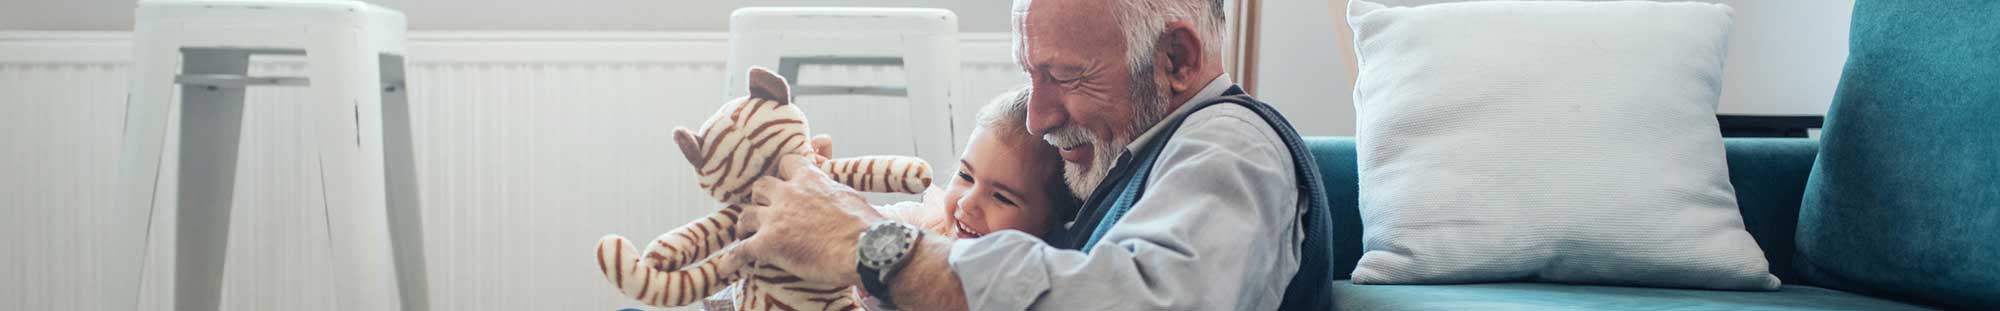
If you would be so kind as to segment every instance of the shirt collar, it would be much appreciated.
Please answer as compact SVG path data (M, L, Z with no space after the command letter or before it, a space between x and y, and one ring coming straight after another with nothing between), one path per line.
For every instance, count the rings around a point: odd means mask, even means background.
M1195 103L1219 97L1234 85L1230 77L1226 72L1214 78L1190 100L1181 104L1176 110L1136 138L1125 147L1127 152L1136 152L1151 141L1159 133L1164 131L1165 124L1164 120L1171 120L1191 113Z

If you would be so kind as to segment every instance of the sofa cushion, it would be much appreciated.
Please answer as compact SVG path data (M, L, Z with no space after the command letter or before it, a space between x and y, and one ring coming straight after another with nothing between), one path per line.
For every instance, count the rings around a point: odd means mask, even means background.
M1781 282L1769 272L1763 253L1745 227L1730 181L1715 115L1732 9L1709 3L1514 1L1486 1L1395 7L1354 0L1349 7L1360 74L1355 90L1363 254L1350 277L1359 284L1440 284L1532 280L1571 283L1726 289L1775 289Z
M1771 292L1722 291L1678 289L1572 285L1540 283L1498 283L1455 285L1357 285L1347 281L1338 281L1332 287L1338 310L1927 310L1923 307L1812 286L1785 285Z
M1808 184L1798 226L1796 262L1816 285L1955 308L2000 310L2000 216L2000 47L2000 1L1976 0L1904 1L1861 0L1853 10L1849 56L1822 137L1824 145Z

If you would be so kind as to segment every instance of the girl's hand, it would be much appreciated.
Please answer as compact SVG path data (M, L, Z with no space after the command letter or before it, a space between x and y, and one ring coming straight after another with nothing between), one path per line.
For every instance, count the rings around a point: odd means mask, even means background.
M943 189L933 186L923 191L921 200L912 205L907 202L887 205L880 207L879 211L887 218L896 221L915 225L929 233L950 237L954 226L944 202Z
M812 148L812 162L815 166L820 165L831 159L832 151L832 138L828 135L821 134L811 138L808 145Z
M921 206L911 223L933 234L945 237L954 237L955 224L950 212L946 207L945 190L934 185L925 190L922 196Z

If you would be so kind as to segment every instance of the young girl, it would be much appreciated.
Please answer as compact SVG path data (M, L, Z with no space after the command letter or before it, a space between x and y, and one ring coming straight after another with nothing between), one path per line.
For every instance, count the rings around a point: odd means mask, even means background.
M918 225L934 233L959 238L975 238L1005 230L1015 230L1041 238L1059 229L1073 217L1080 203L1067 189L1062 178L1062 160L1054 148L1028 132L1025 127L1028 89L1018 86L998 96L980 111L978 123L961 155L959 171L950 176L940 176L934 183L943 185L944 191L928 190L921 202L904 202L882 207L881 211L889 218Z
M1029 94L1026 85L1002 93L982 108L969 142L961 154L959 171L946 181L933 181L944 184L944 191L928 190L921 202L903 202L877 208L888 218L917 225L933 233L958 238L976 238L1005 230L1013 230L1043 238L1072 221L1081 203L1067 188L1063 179L1063 162L1055 149L1027 131L1025 127ZM885 310L873 299L862 294L863 305L872 310Z
M916 225L931 233L957 238L975 238L1011 229L1043 239L1072 220L1082 202L1070 193L1063 179L1063 163L1058 151L1026 130L1028 90L1024 85L1003 93L982 108L968 144L961 154L959 171L952 175L934 177L932 188L925 191L921 201L901 202L876 208L887 218ZM706 310L733 310L733 288L711 296L706 303ZM819 160L826 160L831 154L831 138L820 135L811 141ZM856 288L854 292L866 308L872 310L888 310Z

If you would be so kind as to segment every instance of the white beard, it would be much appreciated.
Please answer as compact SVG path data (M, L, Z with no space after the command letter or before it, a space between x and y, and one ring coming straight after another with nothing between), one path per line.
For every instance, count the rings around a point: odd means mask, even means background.
M1089 200L1096 189L1108 176L1118 157L1137 135L1141 135L1167 117L1172 112L1164 110L1168 96L1158 86L1151 71L1132 73L1133 86L1131 92L1134 107L1129 137L1107 139L1102 135L1094 135L1074 125L1053 129L1043 137L1055 146L1073 146L1079 141L1089 143L1092 147L1092 162L1086 170L1078 164L1065 161L1064 166L1065 181L1074 195L1084 200ZM1150 59L1145 66L1140 68L1150 68Z
M1064 177L1069 188L1076 197L1087 199L1094 191L1108 176L1109 171L1124 148L1129 143L1130 139L1120 139L1110 144L1103 144L1093 135L1086 135L1093 149L1092 163L1086 168L1078 164L1065 162Z

